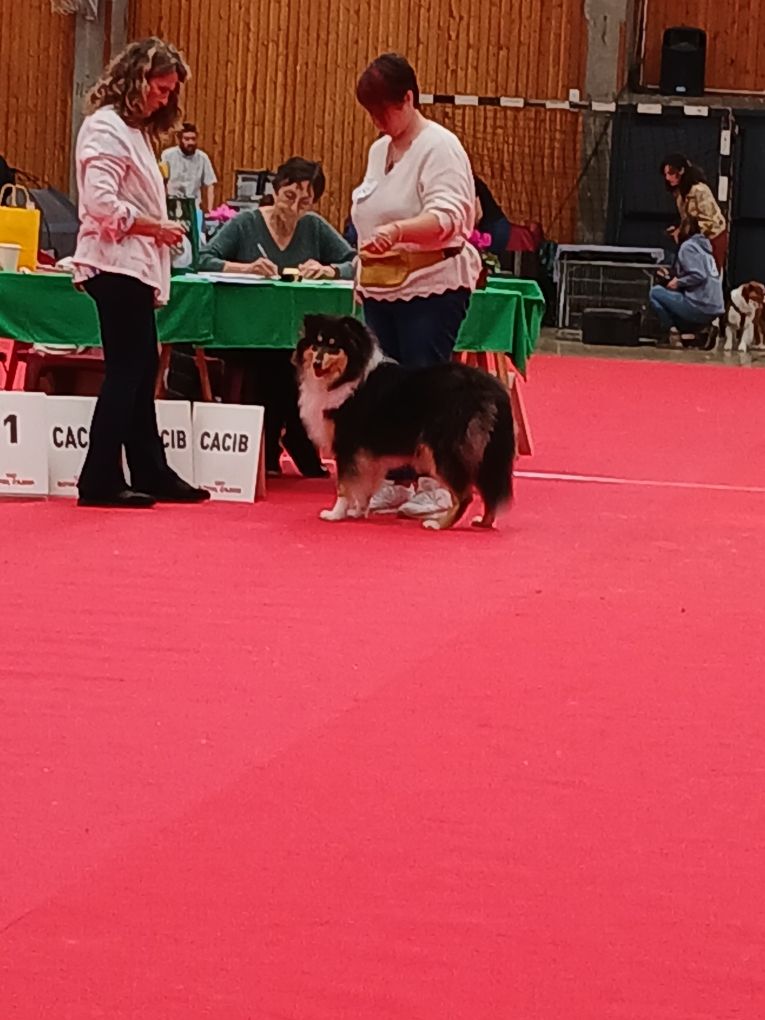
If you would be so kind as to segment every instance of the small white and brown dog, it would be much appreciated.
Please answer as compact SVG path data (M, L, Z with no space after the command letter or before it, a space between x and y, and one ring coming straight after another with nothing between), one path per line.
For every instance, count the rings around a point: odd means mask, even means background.
M724 318L724 332L725 336L724 351L730 352L736 349L741 353L745 353L753 346L762 346L762 313L765 302L765 285L752 281L732 290Z

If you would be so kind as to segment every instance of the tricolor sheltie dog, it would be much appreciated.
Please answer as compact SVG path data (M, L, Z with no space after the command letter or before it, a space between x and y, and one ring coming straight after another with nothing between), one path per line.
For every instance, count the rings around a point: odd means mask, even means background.
M391 469L410 465L421 475L433 476L452 493L453 507L439 516L423 521L426 528L443 529L457 524L470 505L475 489L483 499L484 513L472 523L483 528L492 528L498 509L511 500L515 440L509 393L498 380L483 371L453 362L425 368L404 367L385 359L373 334L355 318L316 315L304 318L304 334L294 354L300 392L300 413L309 435L320 448L333 451L337 468L337 498L333 508L320 512L323 520L336 521L366 515L370 499Z

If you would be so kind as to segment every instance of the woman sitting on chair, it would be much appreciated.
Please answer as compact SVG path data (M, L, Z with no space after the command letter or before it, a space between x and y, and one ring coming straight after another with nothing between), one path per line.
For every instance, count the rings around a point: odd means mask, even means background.
M329 223L312 210L325 190L325 178L320 164L294 156L278 168L273 184L274 203L262 209L242 212L222 228L200 254L200 270L244 274L274 278L287 269L297 269L305 279L353 279L355 251ZM269 475L280 474L280 446L282 442L301 473L307 477L322 477L327 474L304 429L298 413L297 391L290 349L261 348L222 352L225 361L244 370L243 401L265 406L266 461Z
M698 221L690 218L681 224L678 239L680 245L673 273L667 275L666 283L652 286L649 297L650 306L659 319L664 341L668 342L670 329L679 331L686 347L697 343L698 337L725 310L721 274L716 264L709 239L701 233Z

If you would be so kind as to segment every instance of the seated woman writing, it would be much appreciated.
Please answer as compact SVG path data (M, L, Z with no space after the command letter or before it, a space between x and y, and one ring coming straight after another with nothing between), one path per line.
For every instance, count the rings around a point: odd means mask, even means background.
M200 253L200 271L247 274L274 278L287 269L297 269L305 279L353 279L356 253L333 227L312 209L325 190L325 178L320 164L294 156L278 168L273 184L274 196L273 204L262 209L242 212L223 227ZM289 349L256 348L224 352L224 360L244 369L243 401L265 406L266 463L269 473L278 474L282 442L303 476L316 477L325 475L319 456L305 432L298 413L296 384Z
M678 235L679 249L673 273L668 275L666 283L652 286L648 300L660 323L664 341L668 342L670 330L677 329L687 346L695 344L699 335L725 310L721 275L714 258L710 240L701 233L698 221L692 218L682 222Z

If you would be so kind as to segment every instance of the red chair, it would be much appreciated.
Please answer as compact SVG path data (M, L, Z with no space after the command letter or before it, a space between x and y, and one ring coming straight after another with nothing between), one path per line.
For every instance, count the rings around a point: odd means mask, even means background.
M8 391L15 388L16 375L20 364L27 362L28 357L32 350L32 344L16 340L10 340L10 351L7 355L4 351L0 359L4 364L5 369L4 390Z
M533 222L526 224L512 224L509 239L506 250L510 252L537 252L545 240L543 228L539 223Z

